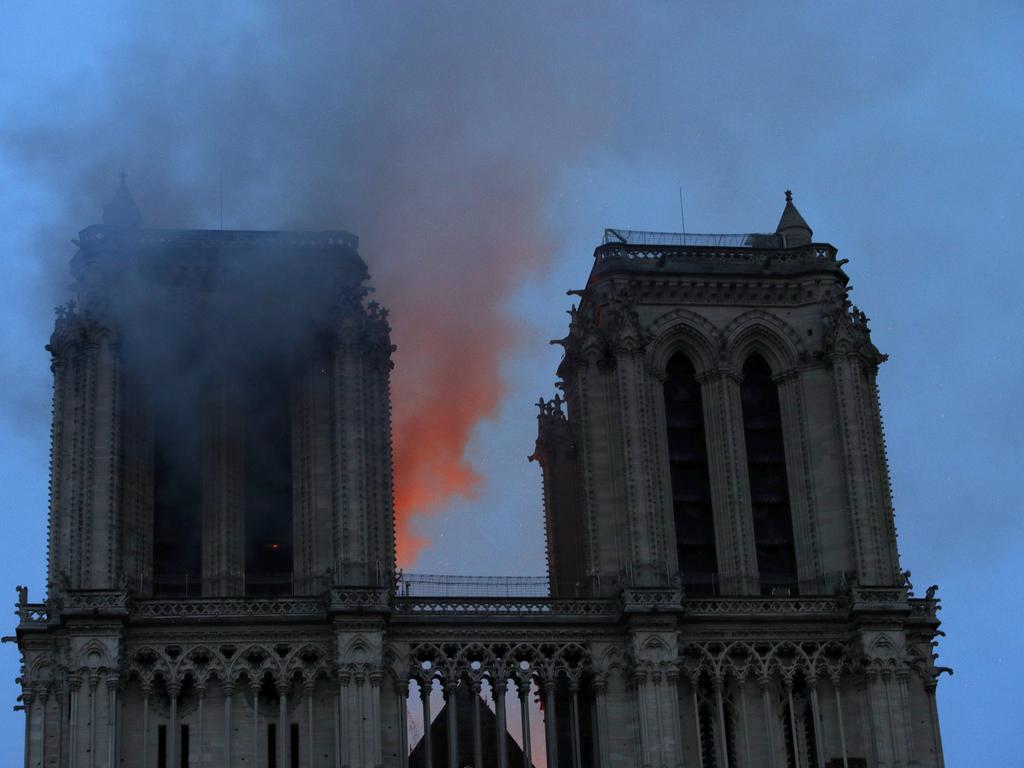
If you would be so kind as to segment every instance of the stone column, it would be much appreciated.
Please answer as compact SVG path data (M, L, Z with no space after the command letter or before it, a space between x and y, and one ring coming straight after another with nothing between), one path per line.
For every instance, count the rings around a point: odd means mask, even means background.
M24 704L25 719L24 732L24 764L25 768L30 768L33 753L31 736L32 732L32 711L35 694L30 690L25 690L22 695L22 700Z
M545 729L546 757L548 766L558 767L558 731L556 723L556 700L557 674L553 672L544 679L545 705L544 715Z
M314 744L315 746L314 731L314 711L315 679L306 679L303 683L303 692L307 709L306 739L307 743L306 751L309 758L309 764L313 766Z
M750 728L748 712L747 691L747 680L745 676L738 680L738 696L740 704L741 724L743 732L744 762L745 767L753 765L751 757L750 740L749 738Z
M47 766L46 759L47 725L48 718L47 707L49 696L49 689L44 684L40 689L38 695L40 716L40 758L42 766Z
M580 721L579 714L579 684L577 680L570 681L571 705L570 710L571 724L571 739L573 768L582 768L581 757Z
M65 681L60 681L54 689L57 727L57 741L56 745L57 761L57 768L64 768L68 765L65 747L65 737L66 733L64 711L65 713L64 703L69 697L65 689Z
M177 683L171 683L167 685L167 690L170 700L170 709L168 721L168 738L169 756L168 765L176 768L179 764L179 738L177 722L177 713L178 697L180 693L181 686Z
M698 692L699 678L699 674L691 674L690 679L691 694L694 717L695 732L698 760L699 765L703 766L703 741L701 729L699 697Z
M148 768L149 748L149 700L151 692L151 684L147 682L142 683L143 697L143 733L142 756L142 768ZM74 768L73 761L70 768Z
M96 762L96 748L97 744L96 733L96 696L99 680L99 675L95 673L91 673L88 680L89 686L89 703L90 711L89 716L90 720L89 725L89 768L95 768Z
M332 422L333 533L335 557L338 563L340 583L366 586L379 584L393 568L394 554L392 511L390 432L390 414L388 388L392 351L385 311L372 302L364 308L357 297L351 297L344 313L339 318L332 368Z
M383 675L380 670L376 669L369 674L370 715L371 727L371 757L374 768L381 765L383 757L382 738L381 696Z
M700 377L711 483L717 559L722 594L759 594L759 579L744 437L740 381L732 371L714 370Z
M497 741L498 768L509 768L508 763L507 727L506 718L506 708L507 680L502 677L492 681L495 706ZM425 768L431 768L429 764Z
M607 768L610 764L609 722L607 700L607 676L596 677L592 682L592 687L594 694L594 704L596 712L597 730L597 768Z
M913 726L910 709L908 681L908 673L906 669L900 669L895 674L898 698L902 724L905 738L906 760L910 762L915 760L915 748L913 734Z
M420 691L422 706L422 712L424 727L423 741L425 758L424 763L425 768L433 768L433 760L431 730L431 718L430 697L432 685L432 679L421 680Z
M232 724L232 700L235 688L233 681L224 680L222 684L223 726L223 768L231 768L232 762L232 750L231 746Z
M77 494L81 500L76 532L72 535L71 568L67 571L75 588L110 589L116 587L115 568L121 533L120 484L120 420L121 372L118 345L111 330L94 317L83 315L81 321L82 354L79 361L82 405L81 413L82 423Z
M724 681L721 676L715 675L712 680L715 697L720 737L715 741L719 746L719 761L724 768L729 768L728 749L725 741L726 731L726 722L723 695Z
M473 697L473 754L474 766L483 766L483 754L481 720L481 701L480 697L481 689L481 682L478 678L471 681L471 694ZM558 763L549 763L549 765L555 766Z
M762 704L765 723L769 759L768 764L769 768L776 768L777 763L776 758L776 747L773 718L773 713L771 703L771 678L766 675L759 678L759 683L762 694Z
M253 696L253 718L252 722L253 734L253 766L259 766L260 747L259 720L259 693L261 686L261 680L255 680L249 679L250 690Z
M930 679L926 684L926 691L928 699L934 751L935 751L937 768L944 768L944 758L941 741L941 736L937 712L936 693L936 683L934 679Z
M205 681L202 681L196 685L198 701L197 726L196 751L198 759L197 761L199 768L205 768L204 735L205 724L204 719L205 711L206 685Z
M824 756L824 742L825 736L819 706L817 683L816 677L809 677L807 683L810 693L810 700L816 748L816 768L824 768L825 757Z
M532 763L532 757L530 731L529 704L529 699L531 687L531 682L529 678L525 678L518 681L518 690L520 703L522 726L523 768L533 768Z
M110 675L106 678L107 700L107 768L114 768L118 765L116 751L117 723L118 717L117 696L118 676Z
M355 728L352 724L349 715L350 693L351 673L343 670L339 675L339 687L338 700L340 728L340 762L342 766L351 766L353 761L353 745Z
M461 768L458 764L458 728L456 695L458 685L456 680L446 680L444 687L447 717L446 727L448 759L448 768Z
M111 589L116 586L121 540L121 371L118 347L111 330L94 315L69 308L61 310L48 348L53 356L54 387L49 560L48 580L52 586L65 578L73 589Z
M908 758L900 755L903 751L896 720L896 710L892 692L892 672L886 668L881 674L882 687L884 694L885 704L888 715L889 733L889 742L893 765L899 762L905 763Z
M840 739L841 755L843 762L843 768L849 768L843 716L841 700L841 678L838 674L832 675L832 681L835 694L837 719L839 735Z
M858 354L837 346L830 355L834 388L834 399L842 449L852 534L859 578L862 585L887 585L896 583L898 567L894 526L880 418L877 407L877 393L873 365Z
M408 732L407 711L409 691L409 685L407 680L401 680L395 683L396 695L399 703L398 712L399 718L398 727L399 731L398 735L399 739L399 768L408 768L409 749L408 740Z
M356 710L354 719L356 726L350 730L355 731L355 749L356 753L353 759L355 765L363 768L366 762L366 733L364 709L364 695L365 675L361 672L356 672L353 676L353 682L355 686L354 701Z
M278 712L277 757L277 764L283 768L288 765L290 732L290 727L288 711L288 694L290 686L290 681L284 680L279 680L276 685L279 703Z
M784 682L787 698L789 713L791 742L793 746L794 754L797 755L797 765L800 766L802 762L799 757L800 750L798 737L796 727L797 718L793 698L793 680L787 677Z
M646 669L636 669L634 684L639 720L640 752L642 764L646 768L652 765L652 747L657 746L657 738L652 730L649 710L647 673Z
M339 689L334 698L334 744L335 748L334 753L334 758L335 768L341 768L342 764L342 719L341 700L340 683Z
M878 674L876 670L868 668L858 680L861 696L862 721L866 724L866 746L874 763L882 762L885 758L883 753L881 726L878 717L880 702L874 694L877 683Z
M621 327L614 344L615 358L614 371L618 394L618 427L622 443L622 493L625 498L624 508L629 516L629 531L632 538L630 553L634 584L651 585L668 583L670 575L665 563L675 561L674 542L669 543L667 533L670 529L671 507L664 504L666 496L660 458L663 450L658 440L660 434L653 415L659 411L653 400L662 397L659 384L647 371L644 362L644 348L634 323L632 309L624 308Z

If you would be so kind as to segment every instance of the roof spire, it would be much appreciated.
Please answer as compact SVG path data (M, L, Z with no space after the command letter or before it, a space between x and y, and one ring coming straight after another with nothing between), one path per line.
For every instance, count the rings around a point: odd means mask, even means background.
M126 183L127 175L123 170L119 175L120 183L111 200L104 208L103 215L103 221L104 225L132 228L140 226L141 222L141 214L128 190Z
M786 247L791 247L810 244L813 232L793 203L792 191L785 190L786 204L775 233L783 235Z

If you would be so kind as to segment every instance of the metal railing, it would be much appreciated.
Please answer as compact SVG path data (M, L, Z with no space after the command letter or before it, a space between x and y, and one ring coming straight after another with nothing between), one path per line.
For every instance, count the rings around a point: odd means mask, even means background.
M603 244L641 245L652 246L698 246L768 248L784 248L784 241L781 235L752 233L732 234L686 233L640 231L636 230L608 228L604 230Z
M416 574L398 572L396 579L395 595L401 597L445 597L468 598L480 597L487 598L507 597L526 598L547 598L550 594L548 579L544 576L471 576Z

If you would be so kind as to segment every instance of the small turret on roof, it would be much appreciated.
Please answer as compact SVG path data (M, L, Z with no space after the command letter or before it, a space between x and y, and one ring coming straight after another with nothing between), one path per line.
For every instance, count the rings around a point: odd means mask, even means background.
M776 233L784 236L786 247L791 247L810 244L812 240L812 230L794 205L792 199L792 192L788 189L785 193L786 199L786 204L778 225Z
M117 226L129 228L136 228L140 226L142 218L139 210L128 190L126 183L127 176L123 171L120 175L120 183L110 202L104 207L103 216L103 224L110 226Z

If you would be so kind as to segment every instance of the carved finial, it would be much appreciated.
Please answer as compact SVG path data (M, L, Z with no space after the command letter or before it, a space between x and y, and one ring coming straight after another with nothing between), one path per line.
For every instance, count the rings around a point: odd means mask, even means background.
M791 190L785 190L786 204L776 230L777 234L783 235L787 247L807 245L811 243L812 231L793 203Z
M120 182L110 202L104 207L103 216L103 224L110 226L116 226L132 228L139 227L141 223L141 215L138 208L129 192L126 184L127 174L123 172L119 175Z

